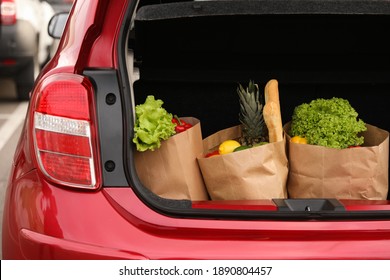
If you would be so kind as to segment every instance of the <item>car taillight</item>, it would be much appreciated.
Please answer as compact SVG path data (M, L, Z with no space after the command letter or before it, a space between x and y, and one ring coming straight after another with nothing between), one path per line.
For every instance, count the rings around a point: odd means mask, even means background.
M1 9L0 13L1 17L1 24L6 25L11 25L16 23L16 5L14 1L15 0L1 0Z
M88 79L80 75L68 74L58 74L48 78L37 86L34 110L33 128L35 153L40 170L51 180L59 184L73 187L95 189L99 187L99 172L97 145L95 116L94 111L94 91L92 86Z

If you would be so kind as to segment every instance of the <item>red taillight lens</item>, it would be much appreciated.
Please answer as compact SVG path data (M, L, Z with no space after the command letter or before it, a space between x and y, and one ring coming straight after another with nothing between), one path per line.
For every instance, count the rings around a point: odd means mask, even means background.
M92 114L94 106L94 95L93 88L89 81L84 77L78 75L68 74L58 74L50 77L38 85L37 90L33 124L34 140L34 146L37 159L40 169L50 180L63 185L82 188L96 189L99 185L97 177L99 173L97 154L96 127L94 124L94 114Z
M57 81L47 85L42 91L36 107L36 111L50 115L61 116L65 116L70 118L86 120L90 120L89 109L89 101L88 90L85 85L77 81L68 80L66 81ZM64 99L64 94L66 97L66 102Z
M68 154L72 154L77 156L86 157L91 157L90 142L89 137L78 136L55 132L44 130L36 129L35 132L37 148L44 151L49 151Z
M16 65L16 61L15 59L7 58L2 60L1 59L0 64L7 66L12 66Z
M11 25L16 23L16 5L14 1L15 0L1 0L1 12L0 10L1 18L1 24L6 25Z
M85 158L47 152L40 151L39 156L47 174L50 177L63 182L71 182L74 186L75 184L80 185L89 186L93 184L93 180L92 176L94 175L91 169L91 163L89 158Z

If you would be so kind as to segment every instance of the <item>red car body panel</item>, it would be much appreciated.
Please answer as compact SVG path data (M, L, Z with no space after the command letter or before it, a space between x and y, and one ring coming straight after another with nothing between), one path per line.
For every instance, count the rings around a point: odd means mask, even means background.
M120 20L128 4L128 1L122 1L115 5L107 5L109 1L94 1L88 0L86 1L76 1L73 8L70 13L69 20L57 50L57 54L48 64L46 69L50 69L50 74L61 72L79 73L87 67L95 67L114 68L116 65L116 57L108 54L116 54L116 46ZM46 75L46 71L41 71L41 79ZM106 18L103 25L102 17ZM71 16L76 13L78 16ZM105 50L103 54L101 50Z
M283 221L234 221L194 219L179 219L162 215L145 206L129 188L112 188L94 193L72 191L51 185L43 180L35 170L13 182L14 192L7 195L11 205L8 215L15 224L6 224L8 230L3 237L8 241L3 243L4 259L84 259L227 259L231 258L244 259L362 259L389 259L390 221Z
M73 190L48 182L38 169L33 154L31 130L32 112L31 107L17 148L6 195L3 225L3 259L10 259L390 259L390 220L239 220L199 218L179 218L161 213L150 208L129 188L112 186L94 191ZM127 6L131 1L106 1L84 0L75 2L71 16L55 57L50 62L41 73L38 80L56 73L82 73L85 68L118 68L117 47L119 29ZM276 211L275 205L270 202L227 203L223 202L193 202L193 209L230 209ZM376 203L372 202L366 203L375 210L390 210L389 200ZM363 203L358 205L345 201L347 210L364 210L368 206Z

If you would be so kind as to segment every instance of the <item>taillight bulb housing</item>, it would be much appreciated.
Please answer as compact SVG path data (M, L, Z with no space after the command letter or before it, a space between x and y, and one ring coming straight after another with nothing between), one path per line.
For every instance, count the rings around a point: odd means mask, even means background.
M88 189L96 189L100 187L99 173L100 175L97 133L97 129L94 111L94 92L91 82L85 77L73 74L57 74L47 78L37 85L34 96L33 127L34 149L39 169L49 180L65 186Z
M16 4L14 0L1 0L0 3L0 16L1 14L0 23L3 25L12 25L16 23Z

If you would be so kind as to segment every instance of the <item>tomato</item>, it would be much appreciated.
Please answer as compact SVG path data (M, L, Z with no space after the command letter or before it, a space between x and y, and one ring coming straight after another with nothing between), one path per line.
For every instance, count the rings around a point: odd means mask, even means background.
M217 150L213 152L211 152L205 155L206 158L214 156L219 155L219 151Z

